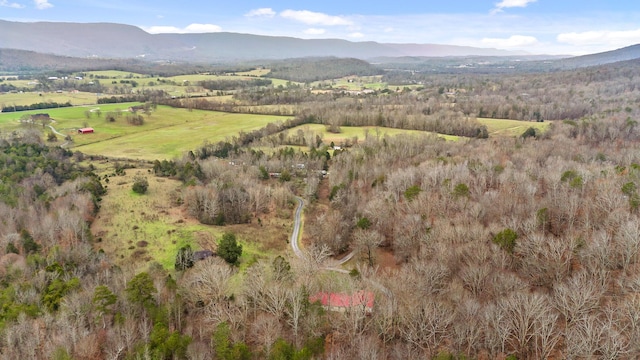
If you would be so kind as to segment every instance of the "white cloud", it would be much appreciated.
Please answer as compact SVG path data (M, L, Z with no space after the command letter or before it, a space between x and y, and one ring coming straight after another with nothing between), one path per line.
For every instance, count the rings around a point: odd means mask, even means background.
M321 35L325 33L326 31L325 29L319 28L309 28L304 31L305 34L312 35Z
M0 7L6 7L15 8L17 9L24 8L24 6L18 3L11 3L6 0L0 0Z
M527 7L530 3L534 3L538 0L503 0L500 2L495 4L496 7L492 10L492 14L498 13L504 11L503 9L508 8L519 7L523 7L521 8Z
M583 46L604 45L616 47L622 47L640 43L640 29L635 30L617 31L602 30L600 31L594 31L562 33L557 36L557 42L578 46Z
M304 10L299 11L293 10L285 10L280 13L280 16L284 18L289 19L311 25L333 26L340 25L352 25L351 21L343 17L338 16L334 16L322 13L315 12Z
M363 38L365 35L363 33L357 32L353 32L355 33L350 33L348 36L352 38Z
M500 48L511 48L529 46L537 45L538 41L536 37L530 36L514 35L508 38L484 38L480 41L485 45Z
M275 16L276 12L271 8L257 8L259 9L254 9L245 14L246 17L271 17Z
M219 32L223 29L220 26L212 24L201 24L195 23L189 25L185 28L185 32L190 33L202 33L215 32Z
M41 10L47 9L53 7L54 5L48 2L48 0L34 0L35 7L40 10Z
M212 24L199 24L195 23L189 25L184 28L180 28L172 26L162 26L140 27L145 31L152 34L167 33L204 33L219 32L223 30L220 26Z

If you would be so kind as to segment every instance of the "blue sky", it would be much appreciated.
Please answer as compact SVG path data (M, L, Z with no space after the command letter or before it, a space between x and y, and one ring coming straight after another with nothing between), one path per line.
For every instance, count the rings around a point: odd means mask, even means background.
M419 1L396 0L340 1L330 0L309 2L282 0L245 1L131 0L0 0L0 19L14 21L110 22L135 25L151 33L169 32L182 33L223 31L306 38L338 38L353 41L369 41L403 43L434 43L496 48L511 50L523 50L537 54L584 54L605 51L640 43L640 1L600 0L457 0Z

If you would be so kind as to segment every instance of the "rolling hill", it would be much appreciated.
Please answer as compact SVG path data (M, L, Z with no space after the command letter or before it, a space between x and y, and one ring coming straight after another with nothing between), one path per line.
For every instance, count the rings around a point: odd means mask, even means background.
M568 58L557 61L557 64L562 66L564 68L575 68L580 67L601 65L611 63L636 59L640 58L640 44L630 46L610 51Z

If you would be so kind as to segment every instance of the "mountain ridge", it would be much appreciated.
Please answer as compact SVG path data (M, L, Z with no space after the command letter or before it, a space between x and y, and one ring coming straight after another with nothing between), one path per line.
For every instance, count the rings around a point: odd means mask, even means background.
M16 22L0 20L0 47L77 57L128 58L138 57L148 60L169 60L199 62L257 59L280 59L320 56L352 57L362 59L384 56L466 56L470 55L493 56L523 55L522 52L476 47L436 44L403 44L381 43L372 41L356 42L340 39L306 39L283 36L270 36L225 32L188 34L151 34L136 26L116 23L27 22Z

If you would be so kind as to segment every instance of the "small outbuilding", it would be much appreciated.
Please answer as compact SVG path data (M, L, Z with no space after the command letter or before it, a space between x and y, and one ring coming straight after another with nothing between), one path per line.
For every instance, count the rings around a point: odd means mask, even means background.
M213 251L209 250L200 250L202 251L197 251L193 253L193 260L196 261L204 260L210 257L216 256L215 255L215 253Z
M47 113L39 113L30 115L31 122L43 121L45 121L47 122L51 121L50 115Z
M82 128L78 129L78 133L81 134L83 134L94 133L94 129L89 127L90 128Z

